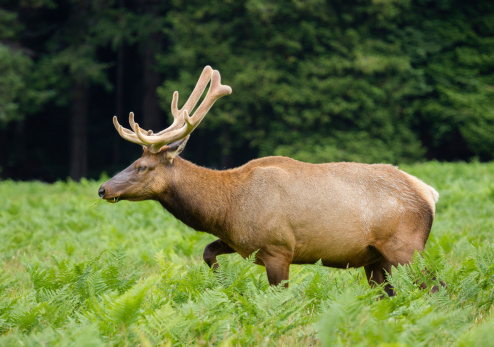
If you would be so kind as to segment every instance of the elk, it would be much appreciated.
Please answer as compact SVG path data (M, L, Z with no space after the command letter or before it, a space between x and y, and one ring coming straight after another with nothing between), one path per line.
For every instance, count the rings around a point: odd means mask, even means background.
M232 92L231 87L221 84L219 72L207 66L203 71L191 95L182 108L178 109L178 92L174 92L170 108L174 119L170 127L157 133L144 130L135 122L133 112L129 116L131 130L122 127L114 115L113 122L120 136L126 140L143 146L143 156L101 186L98 193L101 198L111 202L122 200L138 201L151 199L157 201L174 216L193 229L215 235L218 239L205 248L203 258L210 267L217 268L217 256L236 252L245 258L255 252L256 263L265 266L269 283L275 285L288 283L290 264L309 264L321 260L324 266L340 268L364 267L370 286L384 283L384 291L393 296L393 290L386 279L386 273L391 273L392 266L410 263L415 251L422 252L430 232L435 213L435 205L439 195L431 186L391 165L343 162L316 164L305 163L287 157L273 156L253 160L237 168L226 170L214 170L200 167L180 157L191 132L198 126L216 100ZM209 91L193 114L189 116L209 84Z

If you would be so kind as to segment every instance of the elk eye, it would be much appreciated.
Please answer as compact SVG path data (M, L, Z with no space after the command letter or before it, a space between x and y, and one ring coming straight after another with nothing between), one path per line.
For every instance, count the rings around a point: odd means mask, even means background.
M140 173L144 172L147 168L147 166L139 166L137 169L138 173Z

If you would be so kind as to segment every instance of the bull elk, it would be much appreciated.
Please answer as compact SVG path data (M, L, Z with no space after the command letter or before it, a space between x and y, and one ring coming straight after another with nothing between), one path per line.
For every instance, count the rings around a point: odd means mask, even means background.
M207 66L203 71L190 97L182 108L178 109L178 91L173 94L171 109L174 120L170 127L157 133L140 128L131 112L129 118L132 131L122 127L114 116L113 122L121 137L131 142L142 145L144 151L142 157L100 187L98 196L110 202L122 200L156 200L174 216L193 229L215 235L219 239L206 246L203 256L209 267L216 267L217 255L237 252L245 258L256 251L256 263L265 266L269 283L273 285L289 280L289 264L308 264L321 260L323 265L336 268L364 267L370 285L385 283L384 289L391 296L394 291L386 280L386 272L390 273L392 266L409 263L415 251L422 252L432 226L438 194L434 189L420 180L390 165L341 162L337 163L311 164L280 156L255 159L238 168L219 171L200 167L180 157L191 132L198 126L216 100L232 92L231 87L221 84L219 72ZM209 83L210 87L204 99L193 115L189 116Z

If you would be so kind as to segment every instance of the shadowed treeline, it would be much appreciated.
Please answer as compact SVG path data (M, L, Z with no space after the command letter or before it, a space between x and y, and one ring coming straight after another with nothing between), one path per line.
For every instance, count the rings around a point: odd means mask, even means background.
M291 156L306 161L353 161L403 163L429 159L448 160L493 160L494 134L494 3L486 1L407 1L403 0L377 1L232 1L39 0L35 1L3 1L0 13L0 178L54 180L62 178L98 177L103 170L111 174L126 166L140 154L140 147L121 140L110 121L115 113L125 125L130 111L134 111L138 123L157 132L172 121L169 109L173 90L180 91L179 107L186 99L204 66L209 65L221 71L224 83L233 87L233 93L220 102L192 136L184 156L201 165L222 168L241 164L254 157L274 154Z

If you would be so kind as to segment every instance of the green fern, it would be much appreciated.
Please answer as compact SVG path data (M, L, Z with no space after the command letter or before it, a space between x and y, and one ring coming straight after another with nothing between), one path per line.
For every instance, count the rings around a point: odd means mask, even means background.
M339 270L325 267L320 264L290 266L290 288L270 288L265 268L253 263L254 258L244 259L237 254L218 256L219 268L215 273L200 259L204 247L215 239L211 236L190 230L152 202L91 205L100 182L59 182L49 185L40 183L0 182L0 235L3 241L0 245L2 271L0 275L0 345L113 346L151 345L272 346L282 345L403 346L489 345L494 303L494 247L492 240L494 200L490 188L494 179L494 163L469 165L461 164L428 163L405 168L437 188L441 195L432 232L425 252L410 265L396 267L389 278L397 293L395 297L380 299L382 287L368 287L364 269ZM440 287L437 293L429 292L433 285ZM428 290L418 288L422 282L427 284ZM444 289L439 283L440 279L446 283Z

